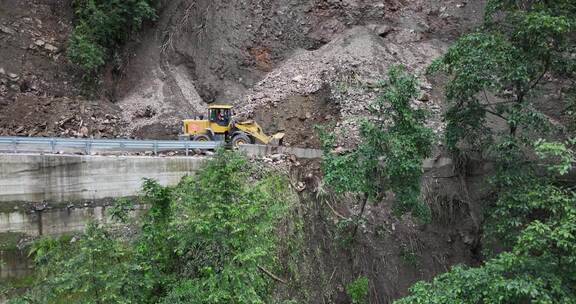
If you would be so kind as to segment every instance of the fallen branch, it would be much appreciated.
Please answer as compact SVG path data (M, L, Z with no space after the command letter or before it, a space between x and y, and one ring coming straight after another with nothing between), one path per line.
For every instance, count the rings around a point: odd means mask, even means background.
M261 266L259 265L257 265L258 269L260 270L271 278L275 280L284 284L287 284L287 281L280 278L272 273Z
M324 200L324 203L327 204L330 209L331 209L332 213L340 219L343 220L347 218L345 217L336 211L329 202L328 200Z

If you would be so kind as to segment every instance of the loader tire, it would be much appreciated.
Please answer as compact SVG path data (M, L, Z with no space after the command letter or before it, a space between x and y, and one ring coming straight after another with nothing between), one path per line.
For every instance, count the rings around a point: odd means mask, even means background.
M201 134L197 135L193 137L193 141L212 141L212 140L209 135L205 134Z
M251 139L248 135L244 134L236 134L232 139L231 143L233 148L237 148L242 145L248 144L252 144L252 140Z

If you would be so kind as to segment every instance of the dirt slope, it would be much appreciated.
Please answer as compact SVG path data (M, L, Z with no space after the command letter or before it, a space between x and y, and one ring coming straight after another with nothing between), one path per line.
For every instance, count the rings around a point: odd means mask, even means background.
M408 288L419 280L428 280L458 264L478 265L478 239L466 205L463 201L461 185L457 179L450 178L453 168L451 163L444 160L427 167L424 174L424 197L431 206L435 215L432 223L421 225L408 215L398 217L391 212L391 200L384 198L380 201L368 204L361 224L355 237L351 239L354 227L347 219L359 213L359 198L352 195L339 196L327 191L320 178L320 165L318 161L291 161L271 160L267 164L279 167L287 166L291 182L298 191L299 202L298 209L293 216L302 220L300 224L304 231L301 242L285 241L280 252L281 269L278 274L290 283L277 285L275 296L280 299L292 298L299 303L322 304L327 303L348 304L352 301L346 293L346 285L363 275L369 279L369 303L390 303L407 294ZM281 237L291 228L281 225L279 229ZM470 185L478 186L479 178L470 180ZM476 168L475 173L481 174L483 169Z
M82 73L67 61L65 54L66 42L72 28L73 18L70 0L0 0L0 134L9 135L110 137L119 135L146 138L174 138L180 127L179 121L204 112L206 102L236 103L245 114L255 115L269 132L284 130L288 132L287 144L314 147L317 143L311 132L312 125L349 119L362 113L363 106L375 93L365 89L367 83L380 79L391 63L402 63L417 72L446 48L446 44L478 21L483 2L455 0L438 1L424 0L411 1L393 0L380 1L356 0L268 0L264 1L184 0L160 1L158 20L150 24L126 46L122 56L106 68L97 95L86 98L81 83ZM56 123L63 120L69 121L65 126ZM433 101L428 107L437 111ZM426 90L431 87L423 80ZM62 117L64 108L68 113Z
M83 75L66 59L65 52L66 42L72 28L72 13L69 1L43 0L0 0L0 136L5 135L36 136L113 137L119 134L118 108L104 99L90 100L82 96L80 86Z
M288 145L312 146L315 142L310 136L313 124L361 114L363 105L373 97L373 92L366 91L358 85L381 78L391 64L401 63L418 72L442 52L456 35L476 24L481 15L483 2L443 1L363 1L359 0L337 1L318 0L314 1L292 0L240 1L175 0L167 2L161 9L158 21L140 35L140 41L128 47L122 76L110 77L108 81L122 110L124 121L129 122L127 133L141 137L173 137L178 131L180 119L205 112L205 102L221 102L234 103L241 107L241 112L256 115L270 132L282 129L289 131ZM299 109L314 108L321 104L326 105L320 114ZM275 110L274 105L286 101L291 104ZM147 115L142 115L142 108L148 108Z

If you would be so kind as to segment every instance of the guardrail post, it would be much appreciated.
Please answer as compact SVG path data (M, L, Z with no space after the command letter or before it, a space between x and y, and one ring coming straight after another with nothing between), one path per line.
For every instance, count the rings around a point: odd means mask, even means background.
M158 142L156 141L155 140L153 145L154 151L154 155L157 155L158 151Z
M51 137L50 144L51 148L51 152L53 155L56 151L55 150L56 143L54 139L52 138Z
M123 142L120 143L121 152L126 152L126 144Z
M185 154L187 156L189 156L189 143L187 142L186 141L185 146L186 151Z
M85 143L85 151L86 155L89 155L90 153L90 143L91 142L87 141Z
M15 139L12 140L13 146L13 152L16 153L17 153L17 140Z

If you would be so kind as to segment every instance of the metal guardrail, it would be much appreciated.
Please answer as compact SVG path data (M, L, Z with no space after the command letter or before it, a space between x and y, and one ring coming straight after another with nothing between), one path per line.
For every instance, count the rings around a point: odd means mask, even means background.
M0 137L0 151L16 153L35 151L33 152L55 153L63 149L90 154L96 150L101 150L109 152L128 152L129 150L146 151L151 151L156 155L161 151L171 151L184 150L188 156L190 150L198 149L203 150L215 149L223 144L222 142L210 141L203 142L197 141L180 141L158 140L138 140L116 139L86 139L64 138L17 137Z

